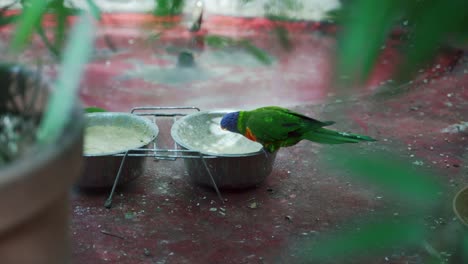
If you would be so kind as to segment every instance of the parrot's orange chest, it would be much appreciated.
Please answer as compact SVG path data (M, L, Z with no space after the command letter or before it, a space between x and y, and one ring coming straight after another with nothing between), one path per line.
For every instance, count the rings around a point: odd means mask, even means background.
M252 133L251 129L247 127L246 130L246 131L244 136L251 140L256 142L257 140L257 139L253 133Z

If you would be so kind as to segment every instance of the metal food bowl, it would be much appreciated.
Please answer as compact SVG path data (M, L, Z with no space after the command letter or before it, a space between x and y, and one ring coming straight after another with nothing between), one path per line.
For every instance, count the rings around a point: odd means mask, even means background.
M111 151L103 151L97 154L84 153L85 161L84 172L76 184L78 186L84 188L108 187L113 185L115 179L122 161L123 155L128 149L136 149L148 146L157 136L159 132L158 128L155 123L146 118L128 113L106 112L86 114L86 128L94 126L103 126L129 128L145 136L142 140L130 147L126 148L116 149L114 145ZM128 156L125 160L119 180L120 185L124 184L136 178L142 174L146 158L141 156ZM130 155L136 151L129 151ZM87 137L85 133L85 142Z
M197 184L204 186L213 187L213 184L209 172L211 173L218 188L231 189L238 189L254 187L262 183L272 170L276 156L276 152L272 153L268 153L262 150L262 146L258 143L251 141L241 135L226 131L220 129L220 121L222 116L233 110L220 110L218 111L210 111L200 112L186 116L176 121L171 129L171 135L177 144L185 149L196 151L209 156L202 159L184 159L185 166L192 181ZM205 161L207 166L203 162Z

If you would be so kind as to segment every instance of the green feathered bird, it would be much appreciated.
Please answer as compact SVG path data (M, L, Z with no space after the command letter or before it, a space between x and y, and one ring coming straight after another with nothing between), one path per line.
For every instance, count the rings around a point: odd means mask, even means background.
M319 143L330 144L357 143L363 141L377 141L367 136L343 132L339 132L324 128L335 123L331 121L322 122L293 111L283 108L275 106L268 106L249 111L239 111L229 113L223 116L220 124L222 129L241 134L253 141L260 142L268 152L273 152L277 150L281 147L293 146L303 139Z

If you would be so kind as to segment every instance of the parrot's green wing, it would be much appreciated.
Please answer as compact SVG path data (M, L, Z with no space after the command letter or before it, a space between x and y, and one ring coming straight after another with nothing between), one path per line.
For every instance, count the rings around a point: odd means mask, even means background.
M250 131L251 134L255 136L258 142L263 143L269 143L282 142L287 145L294 144L298 142L301 138L303 133L314 129L333 124L333 122L322 122L284 108L277 107L271 106L273 107L264 107L251 111L245 112L245 129Z
M333 121L320 121L304 115L287 109L275 106L268 106L270 107L265 107L267 111L268 110L278 111L301 118L302 121L307 120L307 125L311 128L317 128L325 126L327 126L335 124L335 122Z

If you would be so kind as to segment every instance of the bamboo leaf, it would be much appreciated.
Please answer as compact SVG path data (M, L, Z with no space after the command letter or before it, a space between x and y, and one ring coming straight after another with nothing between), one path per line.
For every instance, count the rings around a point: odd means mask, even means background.
M60 54L56 47L50 42L48 38L42 25L39 24L37 27L37 32L39 36L43 42L52 54L58 58L60 57Z
M352 81L352 83L362 82L366 79L374 65L383 44L391 28L398 13L399 7L399 1L391 0L384 0L380 1L370 0L358 0L345 7L341 21L343 25L343 29L338 38L337 55L338 53L337 70L338 76L347 76L347 82Z
M468 15L468 12L464 11L468 7L465 0L453 0L449 1L441 0L432 0L434 1L425 2L419 6L418 10L411 14L410 20L415 22L411 31L408 45L405 47L406 53L404 64L400 69L399 74L403 80L407 79L420 67L432 58L436 52L440 44L442 44L452 32L457 31L459 26ZM446 19L435 19L433 18L441 15L439 14L450 14L450 18Z
M284 50L289 51L291 51L293 47L293 45L290 39L288 30L285 28L281 26L278 26L274 28L275 36L276 34L277 39Z
M85 107L85 112L88 113L102 112L106 112L106 110L102 108L96 107L87 107L86 109Z
M48 143L56 139L63 130L67 122L76 100L78 96L78 90L81 77L86 63L91 54L93 41L94 37L93 32L93 26L91 21L87 15L81 15L77 23L73 28L65 50L61 66L61 70L55 85L55 89L50 98L38 131L38 139L39 143L44 144Z
M17 20L17 24L15 32L12 38L10 49L12 52L16 53L22 50L27 42L29 38L34 30L39 24L43 15L46 11L49 1L39 0L31 0L29 6L24 8L22 13Z
M215 48L225 48L237 46L241 47L251 55L257 59L257 60L266 65L271 65L273 61L269 53L253 44L248 40L236 40L232 38L228 37L221 36L215 35L208 35L204 37L205 43L209 46Z
M15 23L18 19L19 15L14 15L8 16L0 15L0 26L11 25L9 24Z
M271 65L273 61L269 54L264 50L254 45L249 41L242 41L241 43L245 50L257 59L257 60L266 65Z
M63 44L65 40L65 31L67 20L66 22L67 18L66 10L64 6L61 6L57 7L56 19L55 34L55 46L58 51L61 51L63 47Z
M228 37L213 35L208 35L204 37L204 40L207 45L214 48L223 48L228 47L234 45L235 42L236 41Z
M100 9L93 0L86 0L88 4L91 15L96 19L99 20L101 19L101 11Z

